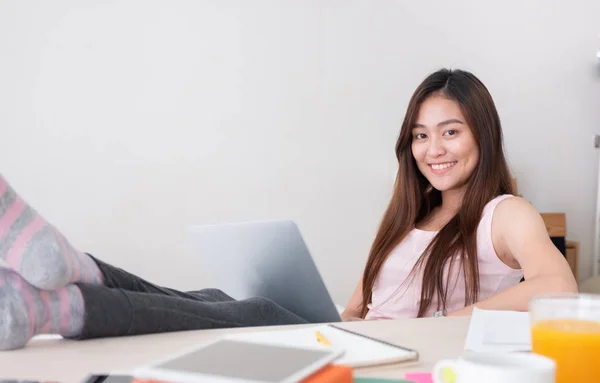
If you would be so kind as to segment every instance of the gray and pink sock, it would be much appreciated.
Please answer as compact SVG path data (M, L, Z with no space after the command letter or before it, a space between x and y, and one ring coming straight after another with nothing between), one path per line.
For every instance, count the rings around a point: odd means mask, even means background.
M28 283L14 270L0 268L0 350L9 350L21 348L34 336L40 334L58 334L68 337L75 337L81 333L84 320L84 302L79 288L75 285L69 285L53 291L41 290Z
M58 230L49 223L20 197L2 175L0 175L0 259L4 261L8 267L16 271L29 283L41 289L50 290L58 289L71 283L79 282L93 284L102 284L103 277L96 263L86 254L76 250Z

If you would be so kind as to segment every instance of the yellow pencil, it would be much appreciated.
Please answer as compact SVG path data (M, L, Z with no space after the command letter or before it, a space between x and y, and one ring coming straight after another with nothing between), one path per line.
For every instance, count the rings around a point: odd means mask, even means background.
M316 332L316 337L318 342L324 345L329 346L332 344L329 341L321 332L317 331Z

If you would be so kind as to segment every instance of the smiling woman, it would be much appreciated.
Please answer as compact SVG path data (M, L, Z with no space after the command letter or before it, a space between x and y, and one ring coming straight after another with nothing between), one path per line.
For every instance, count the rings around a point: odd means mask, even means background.
M577 291L576 283L566 261L549 239L542 218L529 203L514 195L511 177L504 154L500 120L492 98L484 84L470 72L444 69L429 75L415 91L410 101L396 146L396 154L399 165L393 196L384 215L370 253L362 278L342 316L346 319L364 318L368 319L455 315L468 315L474 306L492 309L527 310L529 300L536 294L550 292ZM519 283L524 275L526 282Z

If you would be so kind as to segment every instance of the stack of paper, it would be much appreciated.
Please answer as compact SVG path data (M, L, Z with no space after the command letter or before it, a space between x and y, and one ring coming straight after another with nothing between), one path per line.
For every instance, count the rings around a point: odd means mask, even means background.
M465 345L466 350L478 352L500 352L531 351L530 319L529 313L525 312L490 310L483 310L475 308L472 314Z

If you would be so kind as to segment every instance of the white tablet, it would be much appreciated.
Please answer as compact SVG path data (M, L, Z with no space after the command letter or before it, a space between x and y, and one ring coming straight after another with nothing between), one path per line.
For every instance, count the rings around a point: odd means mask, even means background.
M181 383L215 382L250 383L280 383L297 382L307 377L339 357L343 354L343 350L331 348L299 348L257 343L226 339L222 339L197 348L186 351L176 356L141 369L134 371L135 376L141 378Z

